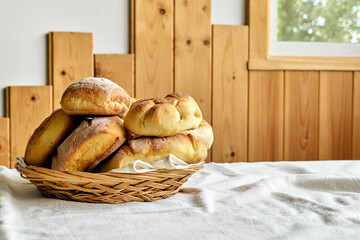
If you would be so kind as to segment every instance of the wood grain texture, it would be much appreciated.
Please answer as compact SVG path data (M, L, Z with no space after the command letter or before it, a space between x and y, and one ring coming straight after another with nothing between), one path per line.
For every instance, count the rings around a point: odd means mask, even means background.
M184 92L194 97L201 109L205 120L211 123L211 36L211 0L198 0L194 1L184 0L175 0L175 50L174 54L175 78L175 91Z
M8 117L10 116L10 101L9 96L10 98L10 91L9 93L10 88L6 87L5 90L5 116Z
M267 59L269 55L270 23L270 0L252 0L248 1L249 7L249 59Z
M130 96L134 97L134 54L95 54L94 60L95 62L95 77L103 77L111 80L119 85L128 92Z
M354 58L344 59L337 57L325 57L321 58L315 57L287 57L279 56L277 57L270 57L267 59L251 59L249 62L249 69L252 70L333 70L347 71L352 70L360 70L360 58Z
M26 146L29 139L34 131L46 117L50 115L52 111L52 86L17 86L15 87L9 87L10 124L10 131L11 145L10 149L11 153L11 166L14 166L14 158L17 156L24 156Z
M247 121L248 117L248 73L247 69L248 49L248 26L235 26L213 25L213 69L213 112L212 117L213 121L214 141L212 149L212 162L247 162L247 131L248 125Z
M350 159L352 158L352 115L353 107L352 109L353 97L353 72L338 72L330 71L332 72L320 71L320 94L319 143L319 160L327 160Z
M135 0L131 0L130 5L131 3L131 8L130 12L131 16L131 28L130 45L130 53L135 54Z
M74 82L86 77L90 77L94 75L93 52L93 37L92 33L59 32L49 32L49 81L52 86L53 84L54 109L59 108L62 94L67 87Z
M284 123L285 127L284 138L284 161L303 160L314 160L318 159L318 136L319 132L318 128L319 120L319 73L315 71L285 71L285 113Z
M10 168L10 137L9 133L10 127L9 122L9 118L0 118L0 162L0 166L5 166L8 168Z
M249 131L248 162L264 161L283 161L283 134L284 126L283 122L284 98L284 75L283 71L250 71L249 78Z
M48 34L48 75L49 85L53 85L53 76L54 78L53 69L53 34L54 33L50 32Z
M135 72L136 78L136 82L135 97L139 98L158 97L164 97L173 91L173 5L173 1L163 0L137 0L135 3L135 48L136 53L135 64L136 68Z
M360 160L360 72L354 72L354 91L353 119L353 128L352 135L353 133L352 146L352 158Z

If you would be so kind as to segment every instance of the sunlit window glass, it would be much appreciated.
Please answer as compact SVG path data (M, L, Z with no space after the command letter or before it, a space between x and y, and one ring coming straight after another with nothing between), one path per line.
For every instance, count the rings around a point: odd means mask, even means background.
M360 0L277 0L278 4L278 17L277 40L280 41L302 41L325 42L335 42L356 43L360 43Z

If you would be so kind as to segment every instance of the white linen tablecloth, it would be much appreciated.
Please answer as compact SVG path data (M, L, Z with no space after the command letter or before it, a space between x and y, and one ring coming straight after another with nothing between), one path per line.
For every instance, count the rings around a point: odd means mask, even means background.
M167 199L151 202L132 202L115 205L82 203L47 198L40 194L32 184L20 177L16 170L11 170L0 166L0 240L46 239L196 239L360 239L360 161L318 161L316 162L288 162L205 164L205 168L196 173L184 185L181 192Z

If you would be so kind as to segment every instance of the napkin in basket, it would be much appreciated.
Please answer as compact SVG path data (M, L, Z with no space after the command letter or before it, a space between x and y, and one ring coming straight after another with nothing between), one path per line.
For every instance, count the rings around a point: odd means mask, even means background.
M147 163L141 160L137 160L130 163L120 168L114 169L108 172L123 173L141 173L158 170L159 169L184 169L189 167L193 165L201 164L202 162L194 164L189 164L171 154L169 154L166 158L158 160L152 164ZM16 157L16 162L18 162L21 166L25 167L27 166L22 157Z
M184 169L190 167L190 166L200 164L200 163L193 164L189 164L171 154L169 154L166 158L159 160L152 164L147 163L141 160L137 160L130 163L120 168L111 170L110 172L125 173L141 173L158 170L159 169Z

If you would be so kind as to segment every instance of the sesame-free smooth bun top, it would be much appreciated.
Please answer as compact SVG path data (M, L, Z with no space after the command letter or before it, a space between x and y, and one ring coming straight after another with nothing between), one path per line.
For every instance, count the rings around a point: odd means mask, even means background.
M198 127L202 120L202 114L198 105L192 97L183 93L176 92L166 96L164 99L155 98L140 100L134 103L131 107L124 120L125 127L130 131L135 134L146 136L155 136L162 137L169 136L191 129Z
M64 92L60 103L63 109L67 114L78 115L117 115L121 117L124 117L128 111L130 106L130 96L125 90L115 83L105 78L88 77L78 81L70 85Z

